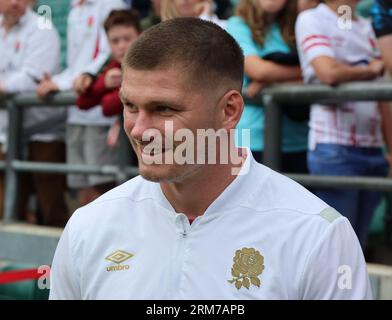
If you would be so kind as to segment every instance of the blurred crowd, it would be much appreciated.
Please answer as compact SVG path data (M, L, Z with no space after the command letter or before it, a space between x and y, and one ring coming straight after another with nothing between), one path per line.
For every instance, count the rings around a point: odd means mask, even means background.
M282 83L326 84L332 86L351 81L374 81L382 79L388 66L392 69L391 54L385 46L378 47L381 39L391 33L392 10L386 1L326 0L142 0L70 0L66 37L66 67L61 66L61 39L50 19L44 19L33 10L46 1L22 0L0 0L0 97L21 92L34 92L44 101L55 92L74 90L78 96L75 106L27 108L23 115L23 159L33 161L104 166L118 163L122 108L119 92L122 77L121 62L128 49L145 30L162 21L179 17L196 17L216 23L230 33L243 49L245 60L244 94L250 98L257 96L268 85ZM283 105L282 146L282 171L286 173L308 173L320 175L359 176L388 176L392 144L392 115L388 102L349 102L337 105L299 105L293 102ZM72 174L66 176L40 173L25 173L21 178L18 206L20 219L51 226L63 227L71 214L66 194L73 194L79 206L86 205L116 185L114 178L109 176ZM349 218L362 244L366 244L366 236L373 213L382 198L381 193L356 190L311 190L318 196ZM250 147L257 161L263 162L264 138L264 111L262 106L247 102L238 129L250 129ZM0 159L5 159L10 138L7 134L7 111L0 112ZM3 173L0 177L0 220L3 212L5 182ZM340 10L343 6L354 11L348 13ZM238 138L238 146L244 143Z

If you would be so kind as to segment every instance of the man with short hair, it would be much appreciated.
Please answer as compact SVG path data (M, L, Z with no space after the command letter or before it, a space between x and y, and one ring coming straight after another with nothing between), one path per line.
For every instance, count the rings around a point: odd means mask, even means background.
M235 148L233 131L240 119L245 104L241 95L244 66L244 58L241 50L232 37L215 24L194 18L176 18L152 27L142 34L128 52L123 63L123 78L121 96L124 106L124 128L138 157L140 175L107 193L89 205L78 210L69 221L56 250L51 273L51 299L364 299L372 298L363 254L349 221L298 184L256 162L249 150Z

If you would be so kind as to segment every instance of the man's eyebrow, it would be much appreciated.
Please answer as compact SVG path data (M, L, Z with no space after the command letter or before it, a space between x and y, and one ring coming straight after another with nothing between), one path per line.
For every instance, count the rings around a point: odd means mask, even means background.
M120 90L119 95L120 100L124 103L128 103L128 101L125 96L123 92L123 91Z
M147 105L149 107L159 106L163 106L172 107L176 109L183 109L183 106L177 103L171 101L157 100L152 100L154 101L150 101Z
M158 106L164 106L171 107L175 109L183 109L185 108L181 105L177 103L171 101L157 100L151 100L153 101L149 101L145 106L145 107L150 108ZM120 99L124 105L134 105L134 103L126 98L124 94L120 91L119 94Z

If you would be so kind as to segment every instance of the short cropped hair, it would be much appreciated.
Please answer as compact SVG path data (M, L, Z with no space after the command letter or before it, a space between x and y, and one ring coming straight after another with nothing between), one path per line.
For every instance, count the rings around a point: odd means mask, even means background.
M109 15L105 21L104 24L104 28L106 32L106 33L112 28L116 26L120 26L133 27L139 34L141 31L140 20L138 12L137 12L133 10L113 10Z
M241 92L244 74L244 54L234 38L216 24L196 18L175 18L158 24L145 31L128 51L123 63L123 69L130 68L137 70L149 70L170 68L176 65L185 75L187 80L199 87L209 88L224 85Z

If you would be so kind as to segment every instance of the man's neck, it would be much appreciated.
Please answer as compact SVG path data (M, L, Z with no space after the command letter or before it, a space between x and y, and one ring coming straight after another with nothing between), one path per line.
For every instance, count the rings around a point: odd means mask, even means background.
M234 164L218 165L205 165L191 177L179 183L161 183L161 189L165 196L177 213L184 213L188 218L193 219L204 214L207 209L224 191L235 179L237 177L233 173L234 168L239 169L242 165L232 165Z

